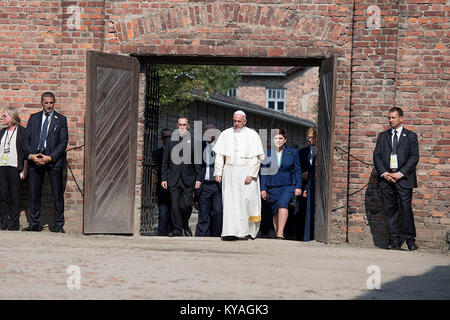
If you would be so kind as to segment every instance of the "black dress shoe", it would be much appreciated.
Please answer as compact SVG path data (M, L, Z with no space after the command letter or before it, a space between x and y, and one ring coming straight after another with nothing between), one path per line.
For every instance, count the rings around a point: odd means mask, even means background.
M395 241L389 241L387 248L389 250L401 250L401 246L399 242Z
M184 231L184 235L187 236L192 237L193 235L191 229L188 227L187 227L182 231Z
M179 237L184 235L180 232L178 231L177 231L173 231L169 233L168 236L171 237Z
M12 226L8 227L8 230L11 231L16 231L20 230L20 227L18 226Z
M6 230L9 229L5 226L2 226L0 229L2 230Z
M235 241L239 239L238 237L234 236L225 236L221 237L221 240L226 241Z
M25 228L22 228L22 231L31 231L40 232L41 230L40 231L40 226L29 226Z
M63 227L52 227L54 228L49 228L51 232L58 233L65 233L65 229L64 231Z
M54 229L54 231L52 232L59 233L65 233L65 230L61 227L59 228Z
M414 239L413 241L407 242L407 246L410 251L417 250L418 248L418 247L415 242Z

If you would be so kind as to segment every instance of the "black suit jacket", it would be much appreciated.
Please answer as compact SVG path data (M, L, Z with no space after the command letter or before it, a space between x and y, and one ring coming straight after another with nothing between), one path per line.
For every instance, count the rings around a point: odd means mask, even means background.
M18 165L17 167L19 171L23 171L24 165L24 160L26 160L24 148L24 144L23 140L24 140L26 133L26 128L19 125L17 128L16 145ZM8 128L5 128L0 131L0 142L3 137L7 129Z
M186 139L180 139L180 141L175 141L169 140L166 144L163 155L161 169L161 181L167 181L168 186L175 186L175 185L180 177L182 178L186 186L194 186L196 181L201 181L201 164L194 164L194 152L193 141L187 142L192 139L184 138ZM181 145L177 146L181 142L186 148L190 148L191 154L189 163L185 163L175 164L171 156L172 150L176 147L180 149Z
M68 130L66 117L54 111L50 124L47 137L46 151L45 154L51 157L52 161L46 164L51 167L62 167L64 163L63 157L65 153L68 143ZM26 129L26 133L24 141L25 151L25 156L27 159L29 155L38 153L38 147L42 124L42 117L43 111L31 115ZM30 165L34 165L33 161Z
M158 203L163 202L167 202L168 199L170 199L169 191L161 187L161 172L162 162L164 151L164 147L159 147L161 148L158 148L156 153L157 159L157 176L156 191L156 195L158 198Z
M311 175L314 176L315 172L315 159L316 155L314 156L312 164L311 165L309 160L310 158L311 147L309 144L309 146L302 148L299 150L299 154L302 171L303 172L308 172L308 179ZM306 189L307 181L310 179L306 180L302 180L302 190Z
M404 175L404 178L397 181L402 188L416 188L417 186L416 167L419 160L419 151L417 134L408 130L403 127L397 146L397 151L398 171ZM381 188L386 188L391 184L380 176L385 172L391 172L390 167L390 159L392 148L392 139L391 128L381 133L378 137L373 157L375 168L378 174L379 183Z

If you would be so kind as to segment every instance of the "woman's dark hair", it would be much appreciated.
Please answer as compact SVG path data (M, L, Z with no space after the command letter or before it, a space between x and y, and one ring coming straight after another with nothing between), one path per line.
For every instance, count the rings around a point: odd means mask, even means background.
M287 130L283 128L276 128L276 130L278 130L278 131L276 135L280 134L281 135L286 139L287 139Z

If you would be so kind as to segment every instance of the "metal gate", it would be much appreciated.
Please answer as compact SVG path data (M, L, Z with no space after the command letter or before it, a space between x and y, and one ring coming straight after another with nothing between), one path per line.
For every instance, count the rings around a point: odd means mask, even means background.
M153 232L155 200L157 177L157 163L158 129L159 107L159 78L157 66L150 64L145 65L146 82L145 101L144 124L144 146L143 169L142 192L141 215L141 221L140 234Z

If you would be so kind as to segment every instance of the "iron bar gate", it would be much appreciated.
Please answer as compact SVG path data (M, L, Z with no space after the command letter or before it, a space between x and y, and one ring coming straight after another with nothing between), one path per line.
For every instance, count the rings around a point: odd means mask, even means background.
M159 78L157 66L152 64L145 64L146 86L145 96L144 129L144 147L143 168L142 191L141 216L141 224L140 233L153 233L155 200L157 177L157 157L158 135L159 101Z

